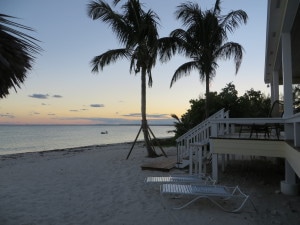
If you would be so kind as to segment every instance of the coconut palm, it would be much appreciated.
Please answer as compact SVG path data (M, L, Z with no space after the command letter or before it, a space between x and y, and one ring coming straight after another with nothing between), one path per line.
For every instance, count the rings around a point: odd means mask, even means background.
M189 2L180 4L175 13L177 19L181 20L186 30L182 29L177 29L172 31L169 38L173 40L175 44L170 47L166 46L164 50L164 59L170 59L173 53L177 52L191 59L191 61L185 63L178 67L172 78L170 86L172 86L181 77L189 75L192 70L197 70L199 73L201 81L206 83L206 100L205 113L207 118L210 114L209 109L209 88L210 82L216 74L216 70L218 67L217 60L222 59L226 60L233 57L237 73L241 64L243 53L243 49L240 44L233 42L227 42L228 38L227 34L233 32L242 24L247 22L247 14L242 10L231 11L226 15L221 15L220 4L220 0L216 0L214 8L210 10L202 11L198 4Z
M12 88L16 91L17 86L19 89L22 82L23 83L26 77L27 72L32 69L32 65L35 59L34 54L38 53L42 50L36 43L38 40L16 29L20 29L30 31L34 31L31 28L12 21L9 19L13 19L16 17L9 16L4 14L0 14L0 77L0 98L6 97L9 93L9 89Z
M140 73L141 75L141 109L142 123L141 128L143 132L145 144L146 145L149 157L153 157L158 156L150 143L150 139L147 120L146 117L146 79L148 75L148 86L152 87L152 77L151 70L155 65L158 52L159 35L158 34L157 29L159 18L152 10L144 11L141 6L140 2L137 0L127 0L121 8L123 10L122 13L113 10L109 4L101 0L97 1L93 1L88 4L88 15L94 20L98 19L110 25L120 42L125 47L117 49L109 50L100 55L94 57L91 62L93 72L98 72L108 65L124 58L130 60L130 73L134 72L135 74ZM114 7L115 5L121 0L114 0Z

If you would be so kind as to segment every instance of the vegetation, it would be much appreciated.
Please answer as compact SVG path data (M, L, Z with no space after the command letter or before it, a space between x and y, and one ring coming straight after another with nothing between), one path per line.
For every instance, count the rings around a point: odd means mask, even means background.
M171 32L170 39L174 44L164 46L163 51L165 60L170 59L174 54L179 53L192 60L185 63L176 69L171 82L171 86L181 77L189 75L192 70L195 70L199 72L200 80L205 81L206 87L205 114L205 118L212 114L214 110L211 106L213 101L213 97L209 90L210 83L216 74L216 70L218 67L217 61L221 59L225 60L233 58L234 60L237 73L241 64L243 55L243 49L240 44L233 42L227 42L228 38L228 33L233 33L241 24L245 24L248 18L247 14L242 10L231 11L226 15L221 15L220 0L216 0L215 4L213 9L204 11L201 8L198 4L189 2L180 4L175 13L177 19L181 20L183 25L187 29L177 29Z
M222 90L219 94L216 92L210 92L209 95L211 100L209 106L213 114L223 108L227 111L229 110L230 117L237 118L265 117L268 117L271 107L271 99L263 94L259 91L256 91L252 88L243 95L239 97L234 84L229 83ZM205 99L201 98L195 100L194 99L190 100L190 110L189 108L185 114L183 114L180 119L177 115L172 115L173 118L176 119L175 126L175 136L179 137L190 129L202 122L205 118Z
M9 91L12 87L16 91L25 80L27 72L31 70L35 58L34 54L38 53L43 50L36 43L38 40L18 30L21 29L27 31L33 31L33 29L29 27L14 22L10 20L16 18L11 16L3 14L0 14L0 38L1 42L0 47L0 98L5 98L9 93Z
M110 50L93 58L91 62L93 67L92 71L97 72L106 66L116 62L118 60L124 58L130 60L130 73L141 74L141 105L142 127L145 143L149 157L153 157L157 156L151 144L146 115L146 78L148 75L148 86L152 87L152 78L151 69L155 66L161 40L159 37L157 29L159 18L152 10L144 11L141 6L140 2L137 0L129 0L120 8L124 11L121 13L114 11L105 1L99 0L97 2L93 1L88 5L88 15L94 20L98 19L110 26L120 42L125 47L118 49ZM121 1L119 0L114 0L114 7Z

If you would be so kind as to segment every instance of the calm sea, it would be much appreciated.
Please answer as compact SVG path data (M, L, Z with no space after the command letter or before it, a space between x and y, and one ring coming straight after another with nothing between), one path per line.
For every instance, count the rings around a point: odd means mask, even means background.
M114 126L92 125L13 125L0 125L0 155L18 153L42 151L67 148L95 145L129 142L133 142L141 126ZM172 137L175 133L168 133L168 131L173 130L174 126L149 126L157 138ZM142 140L143 136L141 131L138 140ZM107 132L107 134L101 134Z

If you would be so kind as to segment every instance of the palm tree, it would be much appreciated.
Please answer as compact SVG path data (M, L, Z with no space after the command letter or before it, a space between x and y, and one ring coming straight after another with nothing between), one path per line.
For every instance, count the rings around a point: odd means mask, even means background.
M32 69L32 65L35 59L34 54L39 53L42 49L34 42L38 41L38 40L22 32L12 28L14 27L29 31L34 31L31 28L14 22L8 19L16 17L14 17L3 14L0 14L0 41L1 39L0 48L0 98L6 97L9 93L9 89L12 88L16 91L17 86L19 89L22 82L23 83L26 77L27 72Z
M170 59L173 54L177 52L191 59L191 61L185 63L176 70L172 78L170 86L172 86L181 77L189 75L192 70L197 70L199 73L201 82L206 82L206 98L205 113L207 118L210 114L209 107L209 84L216 74L216 70L218 67L217 60L222 59L226 60L233 57L237 73L241 64L243 53L243 49L240 44L233 42L227 42L228 38L227 33L231 33L243 23L246 23L248 18L247 14L243 10L232 11L226 15L221 15L220 4L220 0L216 0L214 8L210 10L202 11L198 4L189 2L180 4L175 13L177 19L181 20L186 30L182 29L177 29L171 32L169 39L173 41L174 45L164 47L164 59Z
M114 63L118 60L124 58L130 60L130 73L134 71L134 74L141 73L141 109L142 123L141 128L143 132L145 144L148 152L148 157L156 157L157 155L150 143L149 129L146 117L146 78L148 75L148 86L152 87L152 77L151 70L155 65L158 52L159 42L159 37L157 29L159 18L152 10L144 11L141 6L140 2L137 0L129 0L122 6L123 14L114 11L105 1L99 0L88 3L88 15L94 20L98 19L110 25L120 42L125 47L118 49L110 50L100 55L94 57L91 62L93 72L99 72L99 69L103 70L104 66ZM120 0L115 0L114 3L115 7Z

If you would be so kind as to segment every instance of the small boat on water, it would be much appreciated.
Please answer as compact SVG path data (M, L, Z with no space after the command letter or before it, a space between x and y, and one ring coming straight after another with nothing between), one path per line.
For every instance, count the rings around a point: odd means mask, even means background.
M101 134L108 134L108 131L102 131Z

